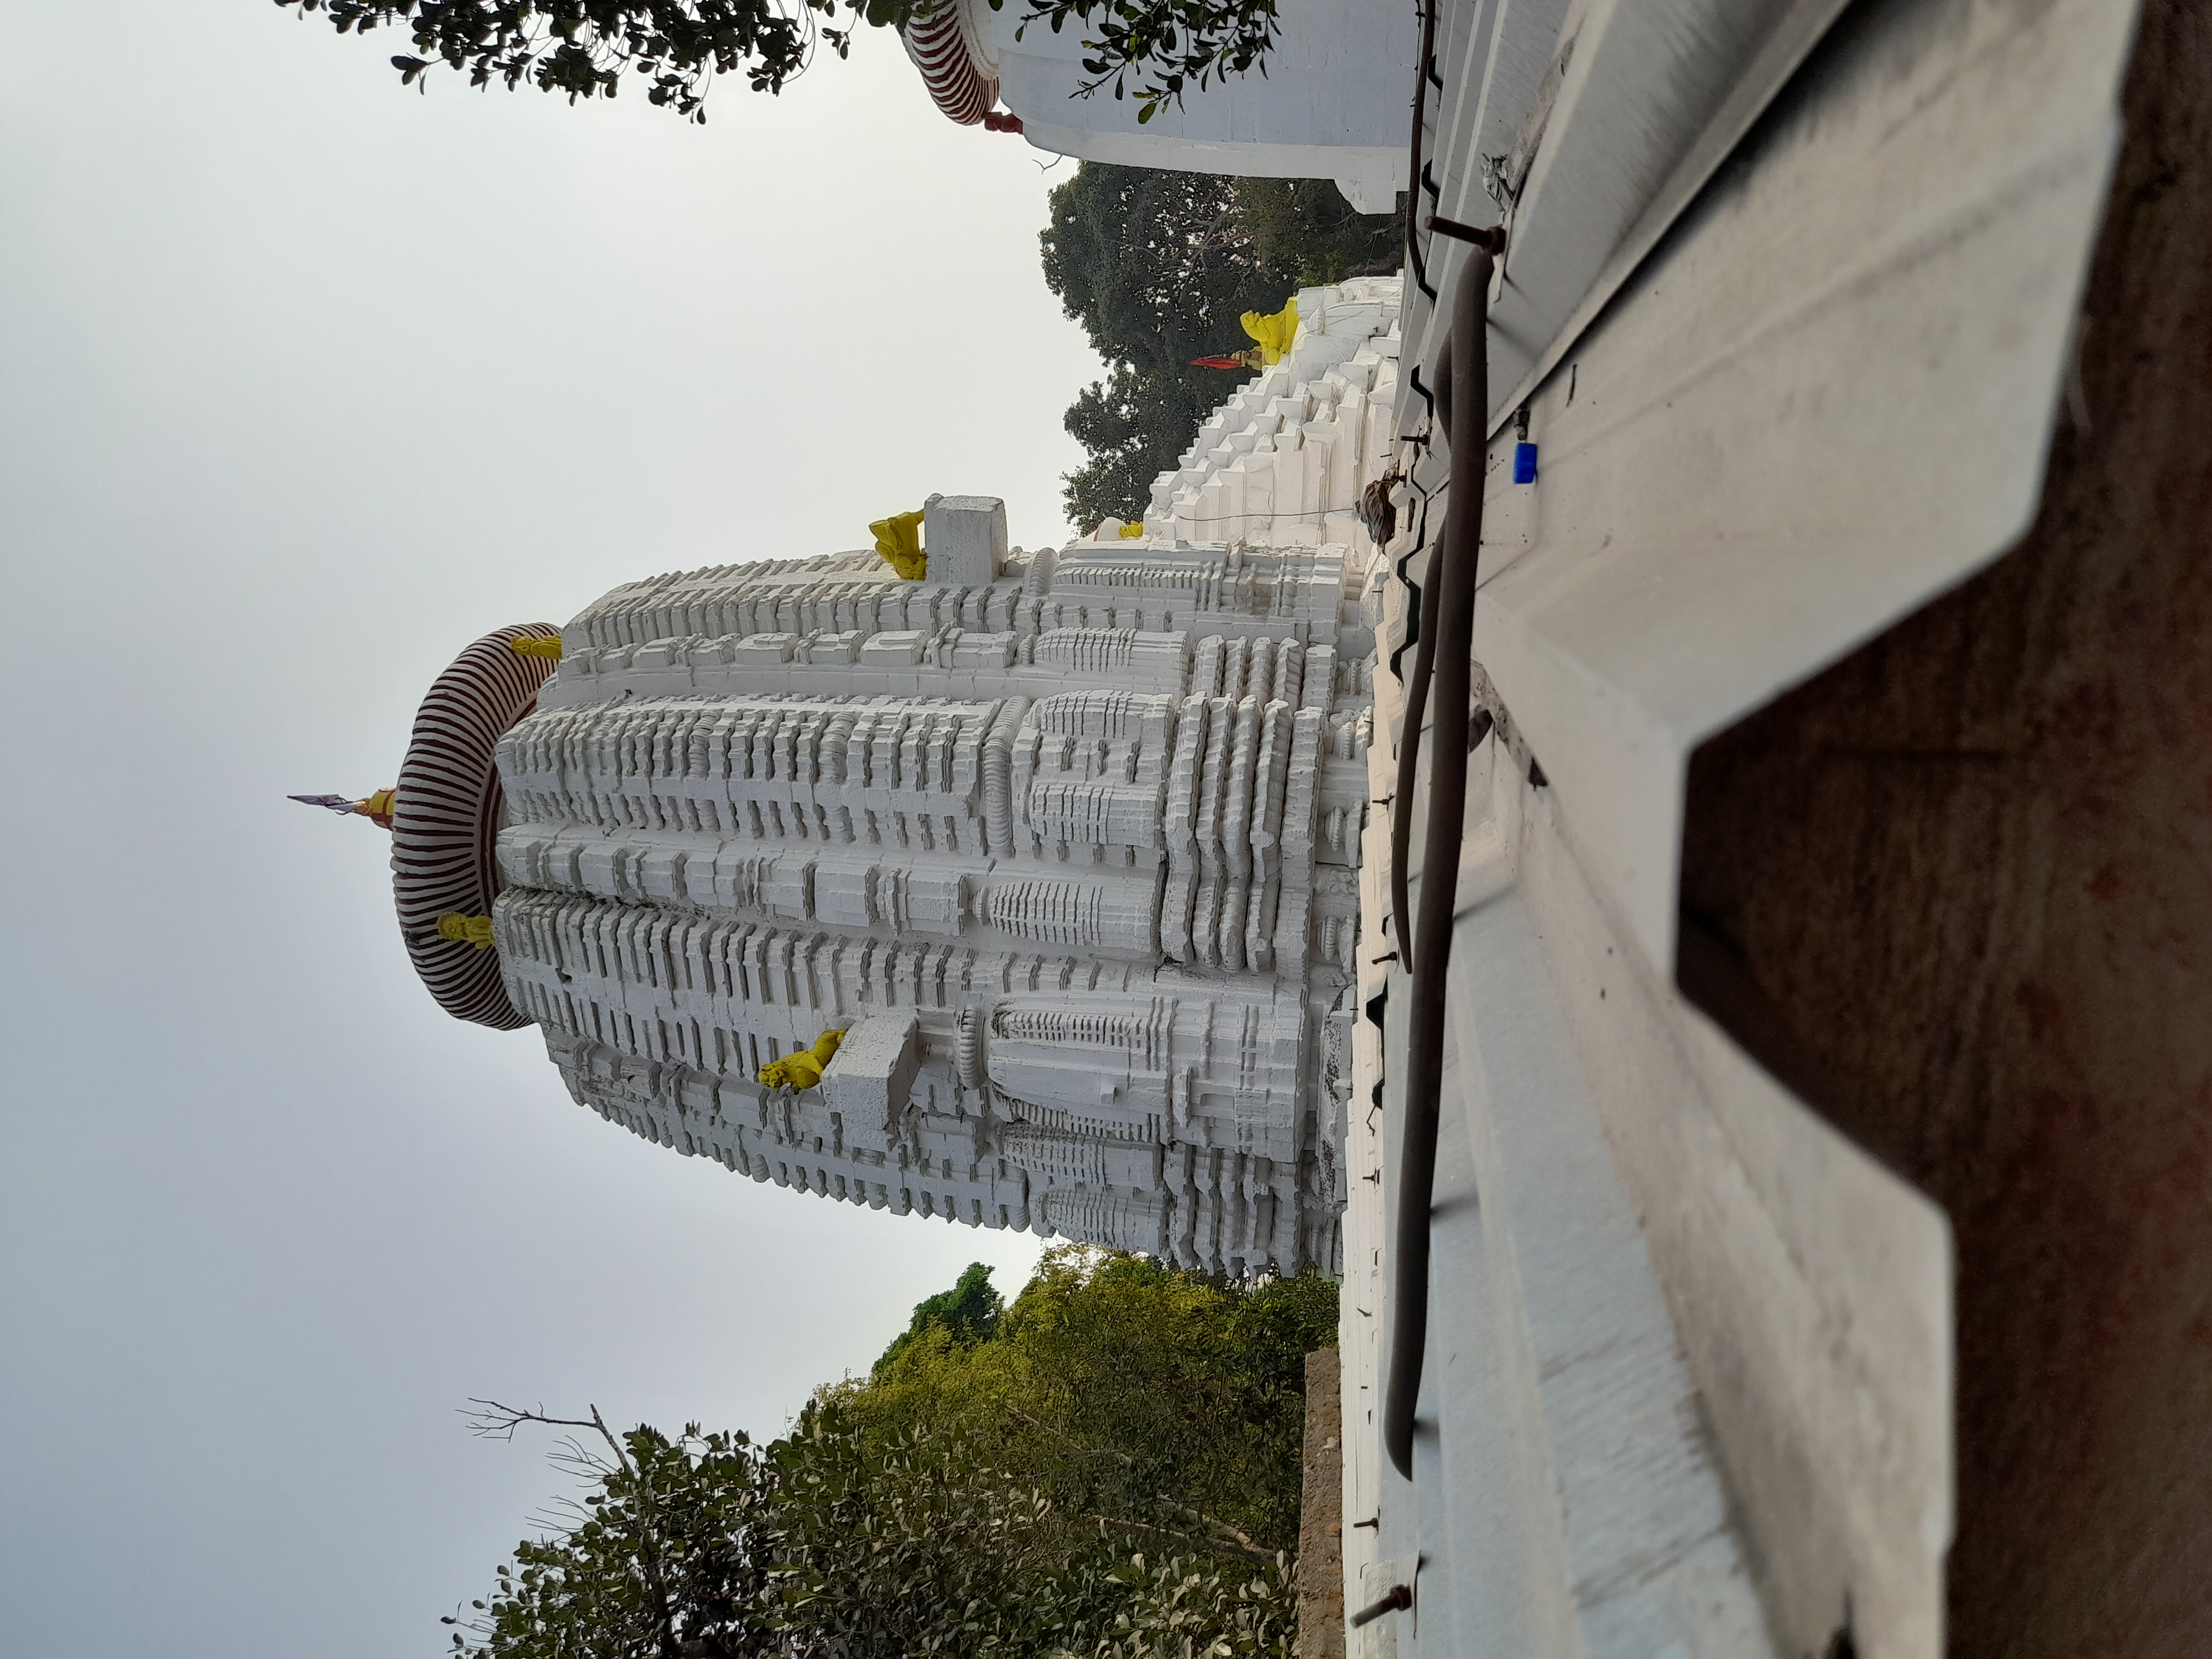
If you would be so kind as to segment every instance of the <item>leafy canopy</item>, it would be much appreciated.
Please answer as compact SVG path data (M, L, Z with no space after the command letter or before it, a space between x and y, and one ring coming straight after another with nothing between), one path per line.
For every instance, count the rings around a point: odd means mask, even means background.
M472 87L531 85L576 100L616 96L627 70L645 82L649 101L703 124L706 92L716 74L742 74L753 90L777 93L810 62L817 42L847 57L855 22L896 28L932 14L950 0L275 0L278 5L325 15L339 33L365 34L383 25L404 29L414 51L391 58L404 85L422 84L438 64L466 71ZM1109 86L1117 100L1133 91L1146 122L1162 102L1180 102L1187 88L1261 68L1277 33L1276 0L1040 0L1023 15L1021 31L1039 21L1059 33L1071 21L1098 33L1085 46L1084 96Z
M631 1659L631 1656L763 1655L781 1652L775 1607L780 1587L769 1524L771 1492L760 1454L742 1433L708 1435L691 1424L677 1437L642 1425L609 1443L611 1457L574 1443L562 1460L590 1477L593 1489L570 1509L574 1522L551 1537L519 1542L512 1565L501 1565L492 1596L471 1603L472 1619L448 1618L458 1652L519 1659Z
M626 69L647 82L648 101L703 123L705 91L715 74L743 73L755 91L777 92L809 62L817 37L842 57L848 51L850 30L817 24L836 15L837 0L276 0L276 4L326 15L338 33L363 34L385 25L405 29L415 51L392 58L404 85L419 83L436 64L468 72L470 85L483 88L496 78L511 91L526 81L544 91L566 94L570 100L616 94Z
M895 1339L873 1366L874 1374L880 1376L885 1366L927 1331L943 1330L952 1342L965 1344L988 1339L995 1334L1003 1310L1003 1300L989 1281L991 1270L985 1263L971 1263L951 1290L932 1296L915 1306L908 1331Z
M1186 1651L1218 1659L1288 1659L1294 1645L1294 1569L1304 1354L1334 1338L1336 1287L1319 1276L1226 1285L1127 1255L1070 1247L1053 1251L1024 1292L1003 1310L980 1266L922 1306L873 1375L819 1389L789 1435L763 1448L739 1435L609 1433L597 1416L574 1423L605 1445L572 1441L563 1458L589 1485L565 1525L520 1545L491 1594L454 1620L454 1648L468 1659L698 1659L771 1654L790 1659L975 1655L1005 1659L1121 1659ZM495 1407L477 1425L493 1434L557 1419Z
M1036 0L1016 32L1019 40L1032 23L1043 21L1057 34L1071 19L1098 30L1098 39L1084 38L1081 67L1089 77L1078 89L1085 97L1109 86L1117 101L1132 91L1139 103L1139 125L1147 124L1164 103L1181 104L1186 90L1263 67L1279 31L1276 0ZM1002 9L1006 0L989 0L994 10Z
M1324 1276L1220 1283L1136 1255L1066 1245L1051 1250L988 1341L962 1345L939 1331L924 1332L866 1381L831 1386L817 1394L817 1405L879 1438L937 1425L997 1445L1000 1459L1044 1492L1060 1514L1245 1540L1264 1556L1296 1547L1304 1417L1304 1355L1335 1340L1337 1285Z

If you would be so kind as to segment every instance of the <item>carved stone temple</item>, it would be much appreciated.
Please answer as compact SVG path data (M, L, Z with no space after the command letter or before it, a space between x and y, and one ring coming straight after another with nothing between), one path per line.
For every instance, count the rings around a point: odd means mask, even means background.
M498 1028L536 1024L574 1100L639 1134L763 1181L872 1207L1133 1249L1214 1272L1340 1267L1342 1170L1379 563L1338 544L1277 550L1119 536L1030 553L1006 547L1003 507L992 498L932 498L926 576L905 580L871 550L665 574L614 589L562 629L520 626L479 640L440 679L421 711L392 810L398 904L417 969L449 1012ZM763 1084L763 1071L842 1030L815 1084Z

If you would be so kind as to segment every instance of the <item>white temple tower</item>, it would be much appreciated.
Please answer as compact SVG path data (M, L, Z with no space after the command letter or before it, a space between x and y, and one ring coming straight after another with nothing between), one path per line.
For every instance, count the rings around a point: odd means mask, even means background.
M398 892L417 967L451 1012L497 1027L536 1023L574 1099L640 1134L759 1179L871 1206L1143 1250L1214 1272L1338 1267L1343 1134L1378 568L1341 545L1286 550L1119 538L1030 554L1006 549L1000 503L971 496L932 501L928 574L902 580L872 551L705 568L617 587L560 630L558 669L512 643L551 629L512 629L477 643L441 678L416 726L393 815ZM762 1073L836 1031L842 1042L810 1087L764 1085ZM482 904L490 945L455 924Z

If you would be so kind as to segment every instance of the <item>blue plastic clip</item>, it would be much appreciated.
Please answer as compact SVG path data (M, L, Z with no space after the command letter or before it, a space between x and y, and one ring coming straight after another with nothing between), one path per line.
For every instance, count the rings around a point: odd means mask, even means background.
M1514 463L1513 482L1517 484L1528 484L1536 481L1538 471L1538 446L1533 442L1521 441L1516 444Z

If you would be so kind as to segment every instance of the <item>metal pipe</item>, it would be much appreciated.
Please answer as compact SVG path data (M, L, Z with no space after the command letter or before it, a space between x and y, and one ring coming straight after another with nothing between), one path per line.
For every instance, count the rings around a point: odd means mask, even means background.
M1402 714L1396 784L1391 815L1392 858L1391 868L1392 932L1402 969L1411 974L1414 963L1407 867L1413 805L1415 799L1422 726L1433 665L1435 637L1439 623L1439 552L1431 561L1422 584L1413 672L1407 684ZM1437 408L1449 427L1449 374L1439 370Z
M1395 810L1392 814L1392 932L1401 966L1411 972L1413 943L1409 933L1407 863L1410 838L1410 812L1417 781L1420 732L1431 672L1437 617L1434 571L1422 587L1415 628L1415 660L1404 704ZM1408 268L1418 285L1432 295L1416 229L1425 137L1425 103L1433 58L1436 15L1442 0L1425 0L1419 7L1422 22L1409 149L1409 171L1404 220L1405 246ZM1449 346L1448 341L1431 405L1448 428L1449 419ZM1411 382L1419 386L1417 364Z
M1375 1601L1351 1614L1346 1620L1347 1630L1358 1629L1390 1612L1412 1607L1413 1597L1410 1586L1399 1583Z
M1473 227L1439 215L1430 215L1425 222L1432 234L1442 234L1459 240L1480 244L1486 244L1492 234L1491 229Z
M1505 240L1502 226L1473 246L1458 277L1449 335L1453 402L1474 415L1445 434L1451 450L1451 489L1443 538L1427 585L1437 588L1437 629L1424 638L1435 706L1424 847L1424 883L1415 933L1419 968L1412 984L1409 1044L1403 1099L1392 1285L1393 1316L1383 1429L1384 1447L1400 1474L1412 1480L1414 1418L1425 1351L1432 1205L1448 979L1464 812L1471 683L1471 646L1482 518L1485 439L1482 413L1487 410L1486 299L1496 257ZM1396 804L1401 814L1410 814L1412 801L1402 795Z

